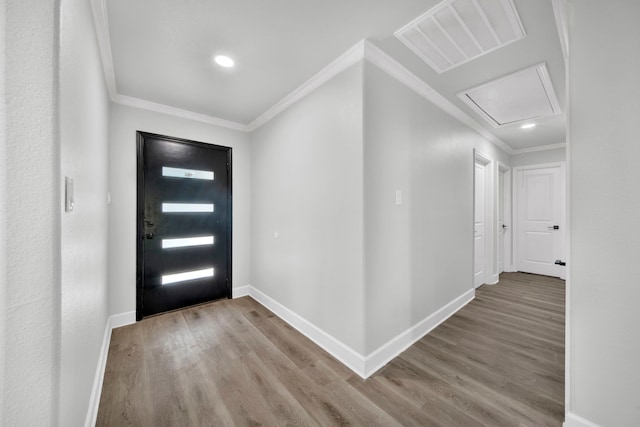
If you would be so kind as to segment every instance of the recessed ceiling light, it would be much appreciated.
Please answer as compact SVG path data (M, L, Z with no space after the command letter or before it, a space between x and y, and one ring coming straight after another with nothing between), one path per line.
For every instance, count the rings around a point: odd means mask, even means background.
M226 56L222 55L217 55L214 59L215 62L219 65L226 68L229 68L234 66L234 61L230 58Z
M535 127L537 125L534 123L527 123L529 124L525 124L521 126L521 129L530 129Z

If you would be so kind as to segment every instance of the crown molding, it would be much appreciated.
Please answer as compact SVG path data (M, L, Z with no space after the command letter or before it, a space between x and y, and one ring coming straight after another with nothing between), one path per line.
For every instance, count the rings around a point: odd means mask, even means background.
M515 150L511 153L513 155L529 153L534 152L550 150L557 149L561 149L566 148L566 143L560 143L556 144L552 144L541 146L532 147Z
M230 129L246 132L248 131L247 125L207 115L154 102L145 100L138 98L117 94L112 99L113 102L119 104L156 112L173 116L210 124Z
M568 20L568 0L552 0L552 2L556 24L561 44L563 55L566 63L569 57L569 36L568 27L569 29Z
M246 125L212 116L178 108L134 97L119 94L117 90L109 30L108 18L106 6L106 0L91 0L91 6L97 41L102 63L105 80L109 96L112 102L133 107L192 120L211 124L222 127L246 132L248 130Z
M247 125L204 114L178 108L134 97L118 94L117 89L110 40L106 0L91 0L91 6L99 49L106 83L111 100L116 103L215 125L239 131L250 132L260 127L320 86L359 61L365 59L463 123L475 130L495 145L509 154L515 154L514 150L445 98L434 89L368 40L361 40L288 95L279 101Z
M110 98L113 100L117 94L115 80L115 74L112 55L106 6L106 0L91 0L91 7L97 41L104 73L105 80Z
M248 130L252 131L260 127L317 88L359 61L364 58L366 40L361 40L347 51L337 58L304 83L271 107L248 125Z
M432 103L447 113L473 129L495 145L509 154L513 154L514 150L503 141L494 135L472 118L444 97L438 92L383 51L369 41L365 40L365 58L380 69Z

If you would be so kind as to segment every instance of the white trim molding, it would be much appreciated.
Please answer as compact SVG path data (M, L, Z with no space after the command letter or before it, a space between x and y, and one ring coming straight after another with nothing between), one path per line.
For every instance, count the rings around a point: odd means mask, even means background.
M568 0L552 0L552 2L556 24L560 40L564 58L566 63L569 56L569 43L568 4Z
M104 334L91 393L87 415L85 419L85 427L93 427L96 423L100 400L110 342L113 329L135 323L135 311L133 311L110 316L107 320Z
M431 331L475 298L475 290L469 290L420 322L398 335L366 357L351 348L304 318L252 286L248 285L233 289L233 298L249 296L293 327L350 369L364 379L370 376ZM113 329L136 323L135 311L110 316L107 320L90 399L87 415L85 421L85 427L93 427L96 422L110 343Z
M450 317L475 298L475 290L471 289L449 303L437 311L400 334L373 352L365 358L364 372L360 376L367 378L392 360L430 332Z
M260 127L323 84L359 61L364 58L366 40L362 40L356 44L296 89L275 104L249 124L247 130L252 131Z
M105 79L109 95L112 101L117 94L115 80L115 74L112 55L108 20L106 8L106 0L91 0L91 6L98 46L100 52Z
M546 64L543 62L502 76L467 89L465 89L457 93L458 98L494 128L500 128L511 127L520 123L526 122L532 119L542 118L557 115L562 113ZM488 93L496 92L496 97L500 90L497 86L506 80L510 81L522 77L537 79L541 85L542 94L546 95L546 102L542 105L548 105L551 109L551 111L535 117L528 117L513 119L509 122L500 122L487 111L485 106L478 104L474 98L473 93L484 90Z
M364 378L365 366L365 360L363 356L323 330L291 310L252 286L249 286L249 294L252 298L279 317L326 351L354 372Z
M570 412L565 413L565 420L562 427L601 427L601 426L575 414Z
M250 132L260 127L320 86L364 58L379 68L463 123L475 130L491 142L509 154L513 154L514 150L503 141L486 129L470 116L460 109L382 50L366 39L361 40L321 70L307 81L268 109L249 124L245 124L129 96L118 93L113 62L106 5L106 0L91 0L95 30L102 62L106 84L111 100L115 103L211 124L222 127L245 132Z
M246 125L212 116L178 108L134 97L118 94L116 82L109 30L108 16L106 6L106 0L91 0L91 6L96 36L100 53L104 74L106 84L111 101L115 103L134 107L142 109L211 124L218 126L235 130L246 131L248 130Z
M557 144L552 144L541 146L532 147L514 150L511 154L514 155L536 152L549 150L560 149L566 149L566 143L559 143Z
M471 289L449 303L437 311L392 339L367 356L362 355L304 318L250 285L234 289L234 297L249 296L279 317L308 338L362 378L366 379L427 334L475 298L475 290Z
M195 121L207 123L226 128L246 132L249 128L243 124L219 118L174 107L137 98L118 94L112 97L113 102L124 105L155 112L183 118Z
M238 298L251 295L250 294L250 288L252 288L248 285L246 286L238 287L232 289L232 298Z
M504 142L482 126L475 120L410 71L386 53L369 41L365 40L365 50L364 55L367 60L397 80L447 113L473 129L495 145L509 154L513 154L513 149Z

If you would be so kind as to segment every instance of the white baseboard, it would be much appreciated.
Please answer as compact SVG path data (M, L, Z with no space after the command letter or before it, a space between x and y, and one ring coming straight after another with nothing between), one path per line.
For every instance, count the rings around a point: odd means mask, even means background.
M112 330L116 328L136 323L136 311L129 311L131 312L120 313L122 314L112 315L109 319L109 323Z
M232 290L232 298L238 298L251 295L250 294L250 290L251 286L247 285L245 286L234 288Z
M563 427L600 427L599 425L577 415L573 413L569 412L565 414L565 419Z
M350 369L362 377L366 378L364 374L365 370L365 359L362 355L327 333L318 327L252 286L248 286L249 290L249 295L254 299L326 351Z
M112 330L118 327L124 326L135 323L136 320L135 311L133 311L110 316L107 320L101 348L98 361L87 414L85 421L85 427L94 427L96 423L100 400L110 341Z
M248 295L282 319L319 346L329 353L335 358L361 377L366 379L417 341L423 337L469 302L475 298L475 289L466 292L417 324L404 331L369 355L365 357L337 339L310 322L252 286L247 286Z
M471 289L449 303L434 313L400 334L382 346L366 357L365 364L365 379L377 371L431 331L475 298L475 289Z
M451 316L475 297L475 289L469 290L434 313L395 337L391 340L366 357L362 355L272 298L250 285L233 289L233 297L250 296L254 299L326 351L362 378L367 378ZM96 422L106 365L112 330L116 328L132 324L136 321L135 310L111 316L107 320L101 349L96 370L87 416L85 420L85 427L94 427ZM565 427L599 427L594 424L569 424L565 423Z

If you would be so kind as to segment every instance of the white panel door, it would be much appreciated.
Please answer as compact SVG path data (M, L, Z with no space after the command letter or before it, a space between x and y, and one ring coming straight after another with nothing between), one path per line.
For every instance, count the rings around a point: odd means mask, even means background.
M499 171L498 176L498 198L497 221L497 253L497 274L504 272L504 270L505 234L506 229L505 226L504 212L505 208L505 173Z
M563 274L561 266L556 265L554 261L563 259L564 245L564 205L563 201L564 187L564 170L559 166L536 169L527 169L518 171L517 178L517 225L516 248L517 267L519 271L559 277Z
M486 170L486 166L476 162L475 169L475 195L474 218L474 289L485 283L486 259Z

